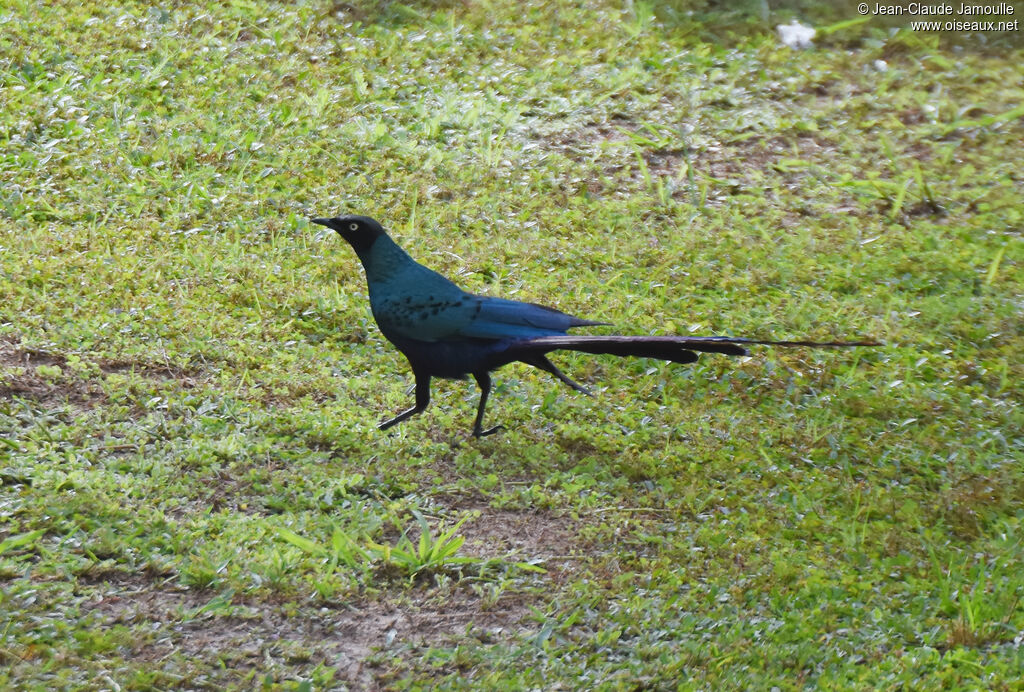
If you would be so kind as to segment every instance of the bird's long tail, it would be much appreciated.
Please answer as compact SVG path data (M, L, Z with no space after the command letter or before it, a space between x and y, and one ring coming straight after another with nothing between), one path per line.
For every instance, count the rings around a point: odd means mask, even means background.
M879 346L880 342L870 341L829 342L797 341L776 341L714 336L707 337L657 336L622 336L567 335L539 337L517 343L515 349L540 355L556 350L572 350L595 354L654 358L679 363L689 363L698 359L698 351L738 356L748 354L744 345L760 345L816 347L836 347Z

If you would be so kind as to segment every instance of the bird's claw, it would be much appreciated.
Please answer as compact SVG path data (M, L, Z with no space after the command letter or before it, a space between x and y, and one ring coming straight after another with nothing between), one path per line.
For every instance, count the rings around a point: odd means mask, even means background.
M491 435L499 432L505 429L504 425L499 424L490 428L485 430L477 429L473 431L473 435L478 438Z

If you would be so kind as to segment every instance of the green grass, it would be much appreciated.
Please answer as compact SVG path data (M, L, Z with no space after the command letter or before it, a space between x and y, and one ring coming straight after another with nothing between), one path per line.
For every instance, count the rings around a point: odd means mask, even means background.
M0 687L15 689L599 688L604 689L1015 689L1024 674L1024 416L1021 412L1024 124L1019 46L849 24L819 38L811 51L784 50L769 27L792 16L686 10L685 4L571 3L268 4L243 1L210 5L6 3L0 17ZM691 366L556 353L556 362L599 393L591 400L522 365L499 371L487 418L507 431L479 441L468 436L477 394L471 383L437 382L429 411L384 434L374 426L411 402L409 367L373 325L357 258L340 239L306 219L345 211L376 216L415 257L477 292L542 302L640 334L728 334L767 338L881 338L884 348L841 351L760 348L747 360L708 356Z

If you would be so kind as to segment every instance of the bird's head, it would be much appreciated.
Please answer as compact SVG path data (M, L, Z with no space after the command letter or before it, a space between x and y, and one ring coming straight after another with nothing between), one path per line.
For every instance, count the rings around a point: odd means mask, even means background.
M367 216L355 215L346 215L330 218L312 218L311 222L333 229L347 241L358 254L367 251L380 236L387 235L382 226L375 220Z

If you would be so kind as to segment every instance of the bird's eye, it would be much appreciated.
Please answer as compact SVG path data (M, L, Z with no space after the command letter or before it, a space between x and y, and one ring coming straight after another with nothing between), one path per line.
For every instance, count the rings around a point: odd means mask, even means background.
M349 226L350 231L357 231L359 227L360 226L356 223L350 223Z

